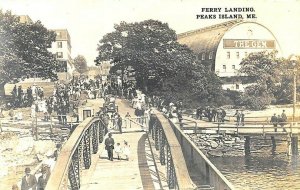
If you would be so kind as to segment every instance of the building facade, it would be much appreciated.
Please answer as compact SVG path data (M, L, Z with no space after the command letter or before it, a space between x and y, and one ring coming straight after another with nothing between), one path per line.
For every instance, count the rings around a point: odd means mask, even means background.
M53 30L56 34L56 39L52 44L50 49L49 47L49 51L53 53L56 57L59 62L58 78L61 80L70 80L72 77L72 73L74 72L75 68L72 62L71 53L71 47L72 49L71 43L71 39L67 29L53 29Z
M281 55L281 49L276 38L270 30L264 26L258 23L240 20L234 20L196 30L183 33L178 35L178 43L185 44L189 47L196 53L198 61L214 72L220 77L223 82L223 89L227 89L240 91L244 91L244 88L250 84L243 83L243 77L238 76L238 71L241 67L240 64L243 58L247 57L250 53L264 51L270 51L277 50L279 55Z
M33 22L31 18L27 15L19 15L19 20L20 18L19 22L25 24L32 24Z

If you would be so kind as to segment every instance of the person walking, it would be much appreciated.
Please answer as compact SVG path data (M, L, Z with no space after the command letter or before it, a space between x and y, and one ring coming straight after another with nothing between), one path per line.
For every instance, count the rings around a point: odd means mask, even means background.
M131 122L129 121L131 117L128 111L127 114L125 116L125 127L126 129L129 124ZM131 124L130 127L131 129Z
M244 125L244 120L245 116L244 118L245 114L244 116L243 109L240 114L240 122L243 127Z
M274 131L277 132L277 129L278 119L276 115L276 113L274 113L274 114L271 118L270 122L272 123L274 127Z
M48 167L46 166L42 167L42 171L41 169L42 174L38 179L37 186L37 190L44 190L48 181L50 176L50 172Z
M123 154L125 155L125 159L128 161L129 160L130 150L130 146L127 141L124 141Z
M21 186L21 190L30 190L28 189L36 190L37 181L35 176L29 173L31 172L31 171L29 167L26 167L25 170L25 175L22 179Z
M114 150L117 156L117 159L120 160L120 157L122 152L122 148L120 144L121 143L117 143L117 144Z
M284 129L285 121L282 117L282 115L278 115L277 118L278 123L282 128L284 133L285 131L286 133L286 131L285 127Z
M281 127L282 127L284 132L286 132L286 128L285 130L284 126L285 125L287 121L287 117L285 113L285 111L284 109L281 115L282 122Z
M108 135L108 138L105 139L105 148L107 151L108 156L108 160L114 161L113 160L113 156L114 142L114 138L113 140L112 135L110 132Z
M233 115L236 116L236 124L239 125L240 123L240 114L238 110L235 111L237 112Z
M117 121L117 125L120 133L122 134L122 118L118 113L118 117L116 123Z

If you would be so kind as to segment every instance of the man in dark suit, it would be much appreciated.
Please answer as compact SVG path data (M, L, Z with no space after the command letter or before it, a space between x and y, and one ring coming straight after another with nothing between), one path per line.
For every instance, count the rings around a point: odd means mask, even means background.
M28 168L25 168L25 175L22 179L21 188L21 190L29 190L31 188L32 190L36 190L37 181L35 176L29 173L31 172L30 168L26 167Z
M44 190L46 186L48 180L50 176L50 172L48 167L47 166L43 166L45 167L42 167L42 174L38 179L37 188L38 186L37 190Z
M113 140L112 135L110 132L108 135L109 137L105 139L105 149L107 150L108 158L109 160L113 161L113 156L114 142L114 138Z
M274 131L277 132L277 129L278 119L276 115L276 113L273 113L275 114L271 117L271 121L269 121L273 124L274 128Z

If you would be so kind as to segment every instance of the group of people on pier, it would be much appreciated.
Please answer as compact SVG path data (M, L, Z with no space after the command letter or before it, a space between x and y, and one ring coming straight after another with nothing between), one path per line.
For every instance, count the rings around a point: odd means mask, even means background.
M196 110L196 118L202 120L204 116L205 117L207 118L209 122L224 122L225 120L226 112L223 108L219 108L207 106L205 107L198 107Z
M130 146L127 141L124 140L123 145L122 147L120 142L116 143L115 142L115 141L113 137L112 138L112 133L109 133L107 139L106 137L104 144L105 142L105 150L107 151L108 159L108 160L113 161L114 159L114 152L116 153L117 157L118 161L119 160L123 159L123 155L127 161L129 160L130 150Z
M286 128L285 130L284 125L285 125L287 121L287 117L284 109L281 114L282 115L278 114L278 116L275 112L274 114L271 118L270 122L272 123L274 127L274 131L277 132L277 129L279 125L283 130L283 132L286 132Z

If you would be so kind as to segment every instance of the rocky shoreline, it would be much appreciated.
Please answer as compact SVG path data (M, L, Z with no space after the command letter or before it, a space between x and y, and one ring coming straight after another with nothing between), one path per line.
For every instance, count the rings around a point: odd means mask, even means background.
M30 167L32 171L39 170L38 165L45 164L49 165L54 160L55 154L61 146L62 143L66 140L68 135L68 131L65 133L61 133L54 135L50 135L50 130L47 128L40 128L39 131L38 140L36 140L32 133L32 126L22 126L17 124L6 126L2 126L2 131L0 134L0 165L1 169L0 174L0 189L11 189L13 184L18 184L23 176L25 167Z
M245 156L245 147L244 149L245 138L242 136L231 135L217 134L199 134L187 133L188 136L206 156L211 157L222 157L241 156ZM272 145L271 140L263 137L255 137L251 142L251 154L260 153L272 154ZM286 153L286 141L282 142L282 141L278 139L277 143L277 147L276 154Z

